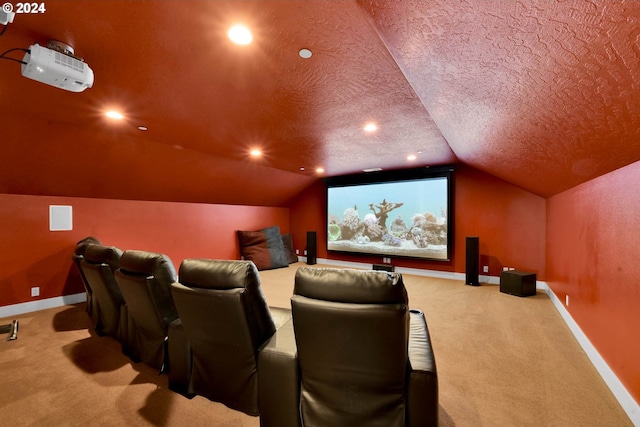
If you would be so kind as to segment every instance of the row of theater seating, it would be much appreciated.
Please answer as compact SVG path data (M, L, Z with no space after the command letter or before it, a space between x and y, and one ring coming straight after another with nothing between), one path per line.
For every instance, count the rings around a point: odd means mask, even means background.
M96 238L90 237L78 242L73 258L79 268L87 292L87 310L97 334L110 336L122 342L122 351L135 361L141 361L167 374L170 388L188 397L199 395L250 415L259 416L261 427L317 426L438 426L438 386L435 362L424 314L408 308L408 297L400 273L338 269L298 268L290 309L269 307L262 293L258 271L251 261L192 259L182 261L177 275L170 259L162 254L104 246Z

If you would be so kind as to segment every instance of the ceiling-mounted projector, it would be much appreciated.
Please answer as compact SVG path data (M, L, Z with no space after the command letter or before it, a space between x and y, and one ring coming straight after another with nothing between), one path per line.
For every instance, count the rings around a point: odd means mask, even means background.
M0 10L0 25L8 25L8 24L13 22L15 15L15 13L2 10Z
M69 46L59 42L50 41L47 48L36 43L31 46L23 59L22 70L22 76L56 87L73 92L81 92L88 88L92 87L94 80L94 74L90 67L81 59L73 56L73 49Z

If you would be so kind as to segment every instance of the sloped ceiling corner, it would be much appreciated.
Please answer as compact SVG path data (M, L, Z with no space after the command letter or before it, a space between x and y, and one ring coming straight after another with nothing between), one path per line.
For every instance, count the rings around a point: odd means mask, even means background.
M550 196L640 159L640 2L526 1L412 1L394 2L361 0L360 4L367 12L392 55L459 160L543 196Z

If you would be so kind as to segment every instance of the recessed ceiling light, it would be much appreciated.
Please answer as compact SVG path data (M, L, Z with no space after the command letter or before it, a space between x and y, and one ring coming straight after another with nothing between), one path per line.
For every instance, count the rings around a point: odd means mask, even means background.
M376 131L378 128L378 126L374 123L370 122L372 123L368 123L363 127L364 131L371 133L372 132Z
M123 114L119 112L114 110L110 110L105 113L106 117L116 120L121 120L125 117L124 116Z
M311 57L313 53L312 52L311 50L304 48L299 51L299 56L304 59L307 59Z
M363 172L371 172L382 171L382 168L378 167L372 167L374 168L363 169Z
M412 161L416 160L417 158L417 156L413 154L407 156L407 160Z
M146 131L149 129L145 126L138 126L138 129L141 131Z
M262 154L261 150L257 149L253 149L250 151L250 155L253 157L260 157Z
M305 168L304 167L300 167L299 170L301 171L305 171Z
M229 29L227 34L231 41L237 44L242 45L247 45L251 43L253 39L252 33L250 31L246 26L240 24L236 24Z
M320 167L318 167L317 169L316 167L316 172L319 173L324 173L324 168Z

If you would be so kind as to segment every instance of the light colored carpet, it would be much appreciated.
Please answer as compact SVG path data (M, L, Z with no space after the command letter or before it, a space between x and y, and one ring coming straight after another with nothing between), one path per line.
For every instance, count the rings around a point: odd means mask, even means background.
M539 293L533 297L520 298L500 293L496 285L467 286L460 281L405 275L404 280L409 293L410 305L425 312L438 366L441 426L599 426L632 426L630 421L585 355L546 295ZM89 328L89 320L82 303L18 316L21 322L17 341L0 341L0 426L186 426L257 427L259 420L198 396L190 400L168 390L166 377L142 364L134 364L121 353L119 344L111 338L96 336ZM295 270L304 263L297 263L287 268L261 272L263 291L270 305L289 308ZM11 319L1 319L0 324L9 323Z

